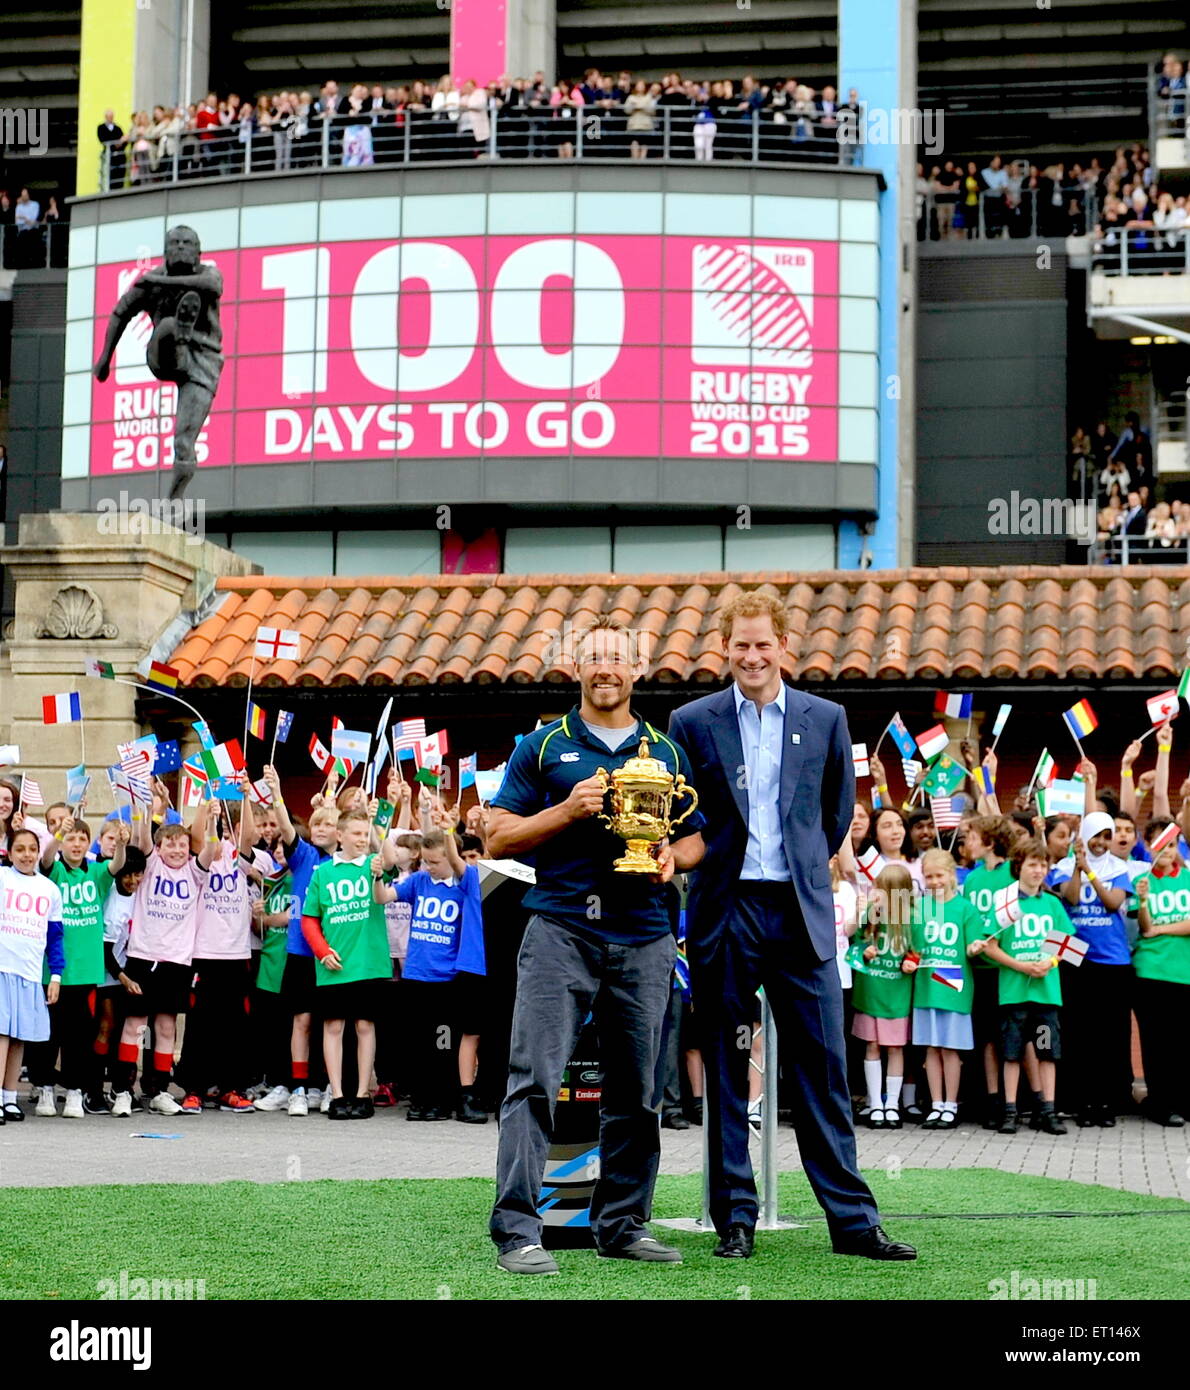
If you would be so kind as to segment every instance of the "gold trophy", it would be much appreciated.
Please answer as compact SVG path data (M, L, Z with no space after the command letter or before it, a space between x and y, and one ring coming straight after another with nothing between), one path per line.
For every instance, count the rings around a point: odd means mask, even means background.
M697 793L680 772L675 778L660 760L650 757L648 739L642 736L636 757L631 758L609 776L606 769L598 768L596 772L610 792L612 815L600 812L599 816L615 834L626 840L627 853L615 861L615 872L654 875L659 869L650 847L665 839L673 828L689 817L698 805ZM679 817L669 819L674 797L689 797L690 805Z

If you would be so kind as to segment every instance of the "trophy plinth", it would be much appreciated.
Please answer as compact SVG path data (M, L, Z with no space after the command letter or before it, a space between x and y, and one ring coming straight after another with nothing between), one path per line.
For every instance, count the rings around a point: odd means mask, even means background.
M609 775L603 767L596 771L607 787L611 805L611 815L600 813L600 817L614 833L624 839L626 852L614 862L614 872L651 875L659 871L652 847L665 839L673 828L687 818L697 807L698 795L681 774L673 776L661 761L649 756L647 738L641 737L637 755ZM689 798L690 804L680 816L670 819L674 797Z

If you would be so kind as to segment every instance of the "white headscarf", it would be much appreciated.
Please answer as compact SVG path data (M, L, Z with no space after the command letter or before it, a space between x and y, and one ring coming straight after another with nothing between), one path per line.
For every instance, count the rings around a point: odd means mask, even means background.
M1095 811L1085 816L1081 823L1078 834L1084 845L1089 847L1091 839L1104 833L1114 834L1114 818L1106 812ZM1097 856L1093 856L1087 848L1087 865L1102 880L1110 880L1127 871L1127 865L1109 850Z

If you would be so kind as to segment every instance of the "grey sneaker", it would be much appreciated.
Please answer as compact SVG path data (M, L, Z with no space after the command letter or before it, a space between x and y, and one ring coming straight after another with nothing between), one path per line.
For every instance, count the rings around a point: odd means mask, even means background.
M503 1252L498 1257L497 1266L506 1272L528 1275L550 1275L559 1273L557 1264L540 1244L531 1244Z
M665 1246L650 1236L641 1236L623 1246L597 1251L600 1257L632 1260L643 1262L660 1262L678 1264L682 1264L682 1255L677 1249Z

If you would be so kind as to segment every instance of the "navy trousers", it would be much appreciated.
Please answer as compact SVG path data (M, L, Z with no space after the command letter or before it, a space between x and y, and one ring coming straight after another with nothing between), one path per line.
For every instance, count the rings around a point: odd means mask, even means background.
M703 1122L709 1125L710 1211L716 1230L722 1235L732 1223L754 1227L758 1217L757 1191L748 1148L747 1079L756 990L762 985L775 1017L801 1161L833 1236L858 1234L880 1221L875 1200L858 1171L843 1031L843 999L835 958L820 963L811 943L791 884L741 884L718 941L709 952L690 942L693 1011L706 1069L706 1112Z

